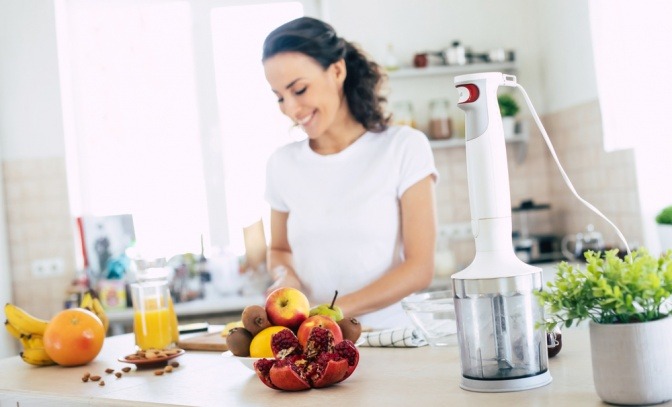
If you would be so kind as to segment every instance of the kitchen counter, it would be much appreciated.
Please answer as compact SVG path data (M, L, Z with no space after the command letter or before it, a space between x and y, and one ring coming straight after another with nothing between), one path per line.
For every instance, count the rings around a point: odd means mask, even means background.
M66 368L56 366L34 367L23 363L17 355L0 361L0 406L36 405L43 406L154 406L160 405L213 406L339 406L444 406L448 405L499 406L603 406L593 387L588 328L573 328L563 332L563 349L557 357L550 359L550 370L554 381L547 386L522 392L506 393L476 393L459 389L460 372L459 349L455 346L436 348L429 347L400 349L384 348L360 348L360 364L350 378L338 385L329 388L295 393L275 391L264 386L253 372L234 359L222 357L218 352L188 351L177 359L181 364L173 373L155 376L152 370L133 370L119 379L104 372L107 367L118 370L127 365L117 361L117 357L133 352L133 336L129 334L107 338L103 350L96 360L86 366ZM81 378L85 372L101 375L106 384L103 388L93 382L82 383Z

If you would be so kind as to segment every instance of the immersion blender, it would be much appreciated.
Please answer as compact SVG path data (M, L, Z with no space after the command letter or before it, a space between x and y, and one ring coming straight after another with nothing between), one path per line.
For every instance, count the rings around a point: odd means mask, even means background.
M461 387L466 390L484 392L501 392L527 390L549 384L552 379L548 369L546 334L543 325L543 307L534 295L542 289L542 269L524 263L515 255L512 238L511 205L506 151L502 122L497 99L498 86L516 86L516 77L493 72L464 75L454 78L459 95L458 106L466 113L466 150L472 233L475 239L476 251L475 258L469 266L452 276L462 372Z

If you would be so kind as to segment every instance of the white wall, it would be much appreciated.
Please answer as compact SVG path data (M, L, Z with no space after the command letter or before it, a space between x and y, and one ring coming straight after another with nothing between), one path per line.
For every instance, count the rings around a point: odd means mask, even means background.
M597 99L597 91L590 29L589 2L584 0L564 0L547 1L527 0L527 10L531 10L532 24L537 28L533 31L539 42L538 65L541 82L541 92L545 99L545 108L543 112L554 112Z
M12 301L11 282L11 275L9 267L9 262L5 216L4 189L0 187L0 306L3 306L0 310L0 322L4 322L6 319L4 312L4 304ZM17 353L16 341L7 333L5 329L0 330L0 358L12 356ZM2 180L3 172L0 164L0 180ZM0 155L2 149L0 147Z
M15 159L64 156L64 149L56 52L54 8L52 1L34 0L0 0L0 157L2 161ZM5 220L4 189L0 189L0 260L0 305L12 301L6 224ZM0 333L0 358L16 354L16 344L3 329ZM4 309L0 313L0 321L4 321ZM0 181L2 178L2 169L0 165Z
M63 134L58 66L56 47L54 5L52 1L38 0L0 0L0 83L0 139L3 159L37 158L64 155L64 138Z
M494 48L515 49L519 66L519 78L529 93L538 111L545 112L545 105L538 68L539 54L538 36L536 32L534 10L526 6L526 0L510 0L499 2L488 0L426 0L413 2L405 0L323 0L327 18L341 36L360 45L377 61L383 61L388 43L393 45L395 53L403 65L411 66L413 55L418 52L439 51L448 47L455 40L460 40L464 46L469 47L475 52L485 52ZM446 87L444 92L457 93L450 82L450 88Z

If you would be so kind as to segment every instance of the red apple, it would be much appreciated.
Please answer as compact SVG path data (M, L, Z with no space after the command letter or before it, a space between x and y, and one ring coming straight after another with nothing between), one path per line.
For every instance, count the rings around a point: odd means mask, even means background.
M338 323L328 316L320 315L315 315L308 318L299 326L297 334L300 345L305 348L307 342L310 335L310 331L315 327L319 327L327 329L332 332L334 339L334 344L340 343L343 339L342 331Z
M272 325L286 327L294 331L296 331L303 321L309 316L310 306L308 299L300 290L289 287L282 287L275 290L268 295L265 306L267 316Z

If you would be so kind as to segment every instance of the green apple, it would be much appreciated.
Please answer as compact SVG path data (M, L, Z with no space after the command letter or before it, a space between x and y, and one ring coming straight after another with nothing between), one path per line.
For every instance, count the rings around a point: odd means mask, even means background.
M309 316L321 315L326 316L332 319L336 322L341 321L344 317L343 313L340 307L334 305L338 294L338 292L336 289L334 297L331 304L321 304L314 307L310 309Z

